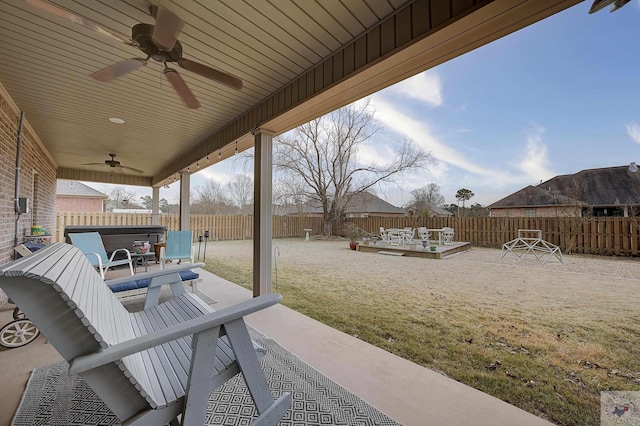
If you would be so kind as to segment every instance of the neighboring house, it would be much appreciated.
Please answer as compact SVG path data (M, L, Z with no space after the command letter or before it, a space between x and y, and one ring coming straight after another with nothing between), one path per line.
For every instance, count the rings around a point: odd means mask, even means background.
M574 174L557 176L536 186L529 186L494 203L489 206L491 217L576 217L588 215L599 216L623 216L638 215L640 210L640 172L633 162L630 166L622 166L584 170Z
M449 217L454 214L442 208L429 203L425 203L427 204L426 209L429 213L429 217ZM408 207L406 210L408 216L414 216L417 214L416 209L412 207Z
M370 217L404 217L406 214L404 209L395 206L368 192L363 192L353 195L345 211L345 218ZM311 217L323 217L322 207L316 201L310 201L302 205L300 209L294 207L289 210L289 215L301 215Z
M107 195L88 186L77 181L65 180L57 180L56 205L57 212L104 212L106 204L109 199Z

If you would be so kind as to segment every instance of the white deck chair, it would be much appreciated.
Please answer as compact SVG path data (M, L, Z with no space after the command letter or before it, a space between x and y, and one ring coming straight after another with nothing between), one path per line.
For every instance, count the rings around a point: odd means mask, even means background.
M388 244L391 245L401 245L403 242L403 237L401 232L400 229L396 228L389 228L387 230Z
M389 238L388 233L385 229L384 227L380 227L380 234L382 242L389 244Z
M443 228L441 235L442 240L442 244L447 245L451 245L453 244L454 232L454 228L444 227Z
M426 227L420 227L417 229L418 235L421 241L425 241L430 242L430 233L427 229Z
M414 241L416 230L415 228L407 227L405 227L401 234L403 239L402 242L404 244L412 244Z

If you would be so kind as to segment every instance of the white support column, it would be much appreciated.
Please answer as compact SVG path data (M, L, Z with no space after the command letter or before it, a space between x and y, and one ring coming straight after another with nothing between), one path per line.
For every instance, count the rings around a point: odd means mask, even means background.
M184 171L180 173L181 178L180 179L180 230L190 230L190 208L189 204L190 196L190 173Z
M273 133L260 128L255 134L254 191L254 211L253 264L253 297L272 293L272 255L271 251L272 245L272 172L273 158L272 145Z
M152 225L159 225L159 191L160 187L152 187Z

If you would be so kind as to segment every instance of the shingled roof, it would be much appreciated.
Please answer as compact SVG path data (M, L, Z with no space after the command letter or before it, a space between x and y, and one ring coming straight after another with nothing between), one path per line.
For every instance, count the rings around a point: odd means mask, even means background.
M550 188L559 190L563 194L574 194L587 204L595 206L611 206L640 204L640 171L633 172L629 171L629 166L619 166L614 167L584 170L572 175L559 175L537 186L541 188Z
M406 210L395 206L368 192L364 192L353 195L344 213L383 213L404 214ZM312 213L322 213L322 207L315 200L304 204L303 213L309 214Z
M572 206L583 204L578 200L573 199L546 189L530 185L488 206L488 208L525 207L534 207L556 205L574 205Z
M453 213L450 212L442 208L430 203L426 203L428 204L428 209L431 213L431 215L443 217L453 216Z
M95 198L99 198L103 199L108 197L107 195L88 186L77 181L67 180L57 180L57 188L56 195L61 196L86 197Z
M489 208L527 207L558 205L620 206L640 204L640 171L634 172L629 171L629 166L619 166L615 167L583 170L577 173L557 176L536 186L529 186L490 205Z

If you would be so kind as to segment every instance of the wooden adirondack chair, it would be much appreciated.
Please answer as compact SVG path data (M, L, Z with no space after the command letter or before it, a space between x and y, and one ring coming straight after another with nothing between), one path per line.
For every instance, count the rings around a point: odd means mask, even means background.
M152 425L177 424L179 415L182 425L203 425L210 392L239 372L243 374L259 415L254 421L254 425L276 425L290 407L291 397L287 393L274 401L258 360L259 349L251 342L243 316L280 302L281 296L277 294L264 295L216 312L194 294L185 292L161 304L140 312L129 313L112 293L81 251L71 245L59 243L40 250L27 258L20 259L0 267L0 286L38 327L56 349L70 364L70 374L79 374L125 425Z
M106 272L110 267L128 264L132 276L134 274L130 252L126 249L117 249L108 257L102 240L98 232L88 232L86 233L69 233L68 235L74 246L75 246L86 255L92 265L99 270L103 280ZM117 260L113 260L118 252L122 252L126 254L126 259Z

